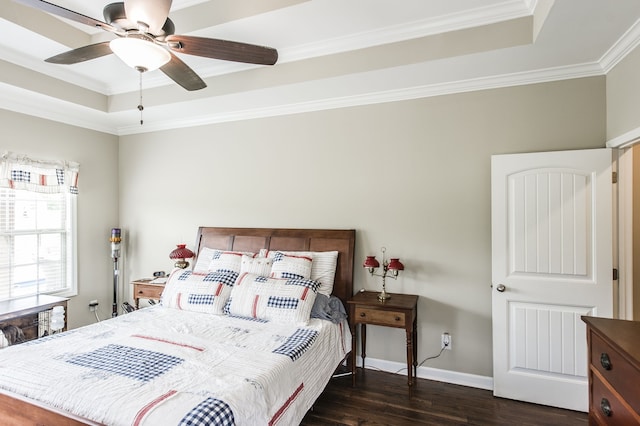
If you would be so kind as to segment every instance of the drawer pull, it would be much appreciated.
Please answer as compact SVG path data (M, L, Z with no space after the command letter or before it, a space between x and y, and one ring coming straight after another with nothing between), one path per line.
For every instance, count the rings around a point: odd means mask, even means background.
M605 370L611 370L612 366L611 362L607 353L602 353L600 357L600 362L602 366Z
M360 315L360 317L365 317L366 315L366 313L365 312L361 312Z
M605 416L610 417L612 414L612 410L609 402L606 398L602 398L600 406L602 411Z
M395 317L395 321L400 321L401 319L401 317L397 316Z

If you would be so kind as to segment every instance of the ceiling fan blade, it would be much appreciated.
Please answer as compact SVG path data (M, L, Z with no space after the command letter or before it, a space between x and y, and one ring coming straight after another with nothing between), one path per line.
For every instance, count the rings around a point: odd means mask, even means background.
M172 4L172 0L125 0L124 4L127 18L132 22L141 25L147 26L150 33L156 35L161 34L162 28L168 16Z
M111 25L96 19L92 18L43 0L14 0L15 2L23 4L49 13L74 21L94 27L98 27L108 31L114 32L118 30Z
M45 60L47 62L51 63L68 65L86 61L104 56L113 53L109 46L109 42L102 42L95 44L89 45L69 51L56 55Z
M171 60L160 68L161 71L185 89L191 91L199 90L207 87L205 82L187 65L175 55L171 53Z
M244 43L224 40L182 35L171 35L166 37L169 47L174 51L187 54L223 60L265 65L271 65L275 64L278 58L278 54L277 50L272 48Z

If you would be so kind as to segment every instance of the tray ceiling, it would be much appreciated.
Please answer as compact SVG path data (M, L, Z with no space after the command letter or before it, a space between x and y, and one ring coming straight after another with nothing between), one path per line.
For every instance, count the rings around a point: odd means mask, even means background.
M326 109L604 74L639 42L640 1L634 0L402 0L259 0L174 0L170 15L176 26L176 33L224 39L274 47L279 51L279 62L273 67L241 64L177 54L204 79L208 88L188 93L158 70L142 74L144 125L139 124L139 74L112 55L73 65L45 64L44 59L70 49L114 38L112 34L59 18L8 0L0 0L0 108L16 111L87 128L120 135ZM48 0L63 7L103 21L102 9L107 2L92 0Z

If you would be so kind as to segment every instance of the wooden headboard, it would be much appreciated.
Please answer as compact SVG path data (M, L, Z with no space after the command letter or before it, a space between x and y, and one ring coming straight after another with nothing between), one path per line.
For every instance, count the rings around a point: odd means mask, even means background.
M239 228L199 227L196 242L196 256L203 247L223 250L244 251L257 253L261 249L291 251L339 251L333 294L342 300L343 304L347 306L346 301L353 296L353 277L355 238L355 230L292 229L268 228Z

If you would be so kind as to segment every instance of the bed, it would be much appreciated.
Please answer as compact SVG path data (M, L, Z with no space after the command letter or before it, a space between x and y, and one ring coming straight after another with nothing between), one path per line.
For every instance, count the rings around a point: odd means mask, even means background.
M347 357L351 342L349 327L343 318L332 318L332 309L323 311L328 317L307 314L322 300L333 306L338 298L345 306L353 291L354 230L336 230L199 227L193 270L174 270L168 280L161 304L94 324L4 349L0 369L0 418L4 424L105 424L114 425L217 424L221 425L298 424L327 384L335 370ZM327 266L335 268L333 285L328 287ZM239 271L228 272L237 266L239 257L242 263Z

